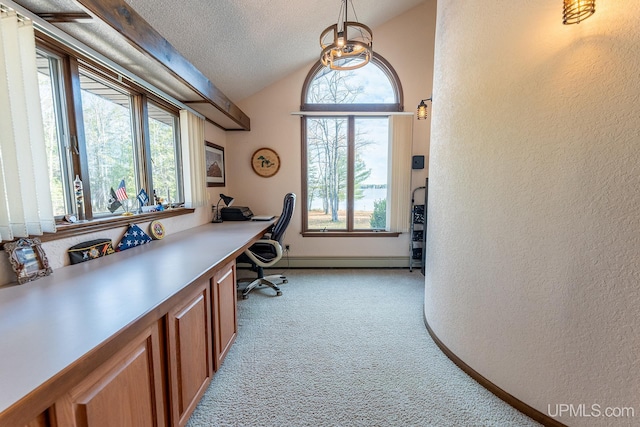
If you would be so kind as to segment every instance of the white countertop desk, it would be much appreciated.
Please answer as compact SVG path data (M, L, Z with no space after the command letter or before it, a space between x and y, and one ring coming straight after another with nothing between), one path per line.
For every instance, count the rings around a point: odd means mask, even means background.
M119 340L124 342L129 329L136 330L135 325L161 318L175 296L193 282L233 259L262 235L274 222L243 221L204 225L174 234L169 229L164 239L98 259L57 269L51 275L26 284L0 288L0 426L11 420L20 420L26 416L26 412L43 411L54 402L67 376L78 375L96 350L101 347L103 352Z

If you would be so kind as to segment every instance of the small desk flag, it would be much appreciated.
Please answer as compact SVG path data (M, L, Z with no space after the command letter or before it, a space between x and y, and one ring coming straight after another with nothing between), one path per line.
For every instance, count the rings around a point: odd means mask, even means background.
M141 189L138 195L137 196L138 201L140 202L140 206L143 207L149 200L149 199L148 195L144 189Z
M118 201L120 201L128 199L127 192L126 194L125 182L123 178L120 183L116 191L115 191L117 198Z
M110 190L110 197L108 201L108 208L112 214L113 213L114 213L117 209L121 207L122 205L118 199L116 193L112 187Z

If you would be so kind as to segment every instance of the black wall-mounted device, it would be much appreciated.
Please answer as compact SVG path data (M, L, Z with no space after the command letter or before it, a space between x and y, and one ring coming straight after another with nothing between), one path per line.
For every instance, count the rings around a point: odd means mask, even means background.
M425 156L421 155L417 155L412 157L412 169L424 169L424 164Z

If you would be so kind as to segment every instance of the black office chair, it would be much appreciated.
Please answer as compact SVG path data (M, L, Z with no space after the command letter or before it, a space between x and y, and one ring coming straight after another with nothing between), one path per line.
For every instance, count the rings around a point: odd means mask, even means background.
M282 247L282 242L286 230L292 217L295 207L296 194L292 193L285 194L282 213L269 232L237 258L236 263L251 264L251 270L257 272L258 277L246 286L242 292L242 298L246 299L251 291L257 287L265 285L275 290L277 296L283 295L280 288L276 285L289 282L284 275L274 275L264 276L264 269L275 265L282 257L283 252ZM248 281L245 279L239 279L239 283Z

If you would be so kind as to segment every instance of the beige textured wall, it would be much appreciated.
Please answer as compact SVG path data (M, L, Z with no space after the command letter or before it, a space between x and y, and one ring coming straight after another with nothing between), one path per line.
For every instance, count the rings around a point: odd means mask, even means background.
M311 64L309 63L293 74L272 85L250 98L237 103L251 119L252 132L225 132L207 122L204 137L209 141L225 147L226 187L208 187L210 204L191 215L169 218L163 221L168 234L196 226L211 220L211 204L217 204L220 192L236 197L235 205L249 205L254 212L279 213L282 207L282 198L286 192L293 191L300 195L300 118L289 113L299 110L302 84ZM375 29L375 49L394 65L403 85L406 111L413 111L421 99L430 96L433 67L433 44L435 28L435 0L427 0L424 4ZM405 256L408 252L408 237L371 239L301 239L300 215L296 215L286 238L292 246L291 255L296 256L354 256ZM62 239L45 243L43 247L54 270L68 264L67 249L77 243L101 237L111 238L116 244L122 236L123 228L67 239ZM267 179L256 176L250 167L249 158L256 149L264 146L273 148L279 153L282 163L281 171L275 176ZM414 131L414 154L427 155L430 122L417 122ZM0 258L0 286L16 280L6 256ZM415 186L422 185L427 169L413 172ZM406 43L406 40L417 40L417 43ZM140 223L145 228L148 223Z
M69 238L55 240L43 243L43 248L51 266L55 270L70 264L66 250L77 243L99 238L110 238L115 246L120 240L126 228L118 228ZM217 202L219 193L225 191L227 187L208 188L210 203L202 208L197 208L193 214L172 217L161 220L165 228L167 235L178 232L206 223L212 219L211 209L210 205ZM0 259L0 286L16 281L16 277L6 255L2 255ZM207 122L205 126L205 138L209 141L224 147L226 143L226 133ZM136 222L143 230L148 231L149 220L144 222ZM130 190L129 195L133 194Z
M634 0L598 1L596 14L578 25L562 26L560 1L550 0L532 2L447 0L439 2L435 54L433 132L431 138L429 221L425 307L425 316L439 338L466 363L500 387L542 412L557 412L555 404L584 405L591 415L592 405L635 408L635 418L618 418L566 416L561 421L573 426L637 426L640 419L640 319L638 315L640 272L638 253L640 245L640 50L640 3Z
M307 73L313 64L310 63L255 95L237 103L251 118L252 131L228 133L228 154L229 191L237 200L236 204L250 206L254 213L279 213L282 208L282 197L288 192L292 191L299 195L301 190L301 143L300 120L299 116L292 116L290 112L299 111L302 86ZM427 0L425 3L374 29L374 49L392 64L402 82L405 100L405 111L414 111L421 99L430 97L433 68L433 46L435 26L435 0ZM291 256L407 256L409 243L406 235L396 238L304 238L300 235L301 227L301 217L299 209L289 227L286 238L291 247ZM281 169L275 176L268 178L259 177L251 170L250 159L253 152L260 147L270 147L278 153L281 160ZM429 121L415 123L414 134L414 153L427 156L428 152ZM424 185L427 169L413 172L414 186Z

